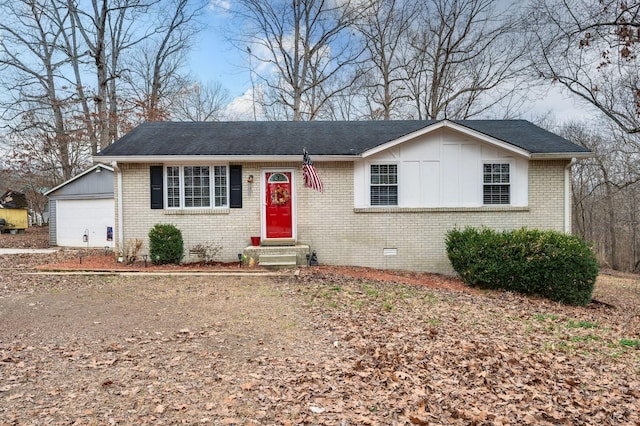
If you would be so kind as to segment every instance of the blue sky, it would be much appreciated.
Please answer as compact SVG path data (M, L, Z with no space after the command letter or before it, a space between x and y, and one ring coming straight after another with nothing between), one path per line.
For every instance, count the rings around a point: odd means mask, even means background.
M241 65L245 59L238 51L229 44L220 33L217 29L213 28L200 34L199 38L195 44L190 56L189 65L194 76L199 80L204 83L211 81L218 81L229 90L231 96L239 96L250 87L250 82L249 75L246 69L242 69Z
M226 10L231 3L221 0L211 0L212 6L206 11L205 18L206 29L201 33L196 41L190 54L190 69L196 78L204 83L211 81L218 81L229 90L231 97L242 95L250 86L250 81L247 69L243 69L242 64L246 59L244 53L232 46L225 36L225 29L229 23L230 16Z
M189 56L189 67L192 74L195 78L204 83L215 81L219 82L227 89L232 100L239 98L251 88L251 84L248 69L242 66L247 59L245 53L237 50L225 37L225 28L228 24L230 17L227 10L232 6L232 0L211 0L211 5L206 12L205 18L206 30L201 33L195 42ZM573 120L585 120L594 116L594 111L591 107L568 96L556 85L540 89L532 94L532 100L528 103L529 107L520 118L536 121L546 115L552 117L557 124Z

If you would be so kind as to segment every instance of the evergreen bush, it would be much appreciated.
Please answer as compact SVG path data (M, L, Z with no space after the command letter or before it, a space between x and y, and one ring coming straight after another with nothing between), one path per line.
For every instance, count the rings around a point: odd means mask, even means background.
M184 245L181 231L173 225L169 224L156 224L149 232L149 242L150 260L155 264L179 264L183 258L184 250Z
M445 241L448 256L454 269L466 283L483 288L500 289L528 294L534 294L567 304L584 306L590 302L599 268L595 255L589 246L579 237L553 231L529 230L525 228L513 231L496 231L486 228L477 229L469 227L463 230L455 229L448 232Z

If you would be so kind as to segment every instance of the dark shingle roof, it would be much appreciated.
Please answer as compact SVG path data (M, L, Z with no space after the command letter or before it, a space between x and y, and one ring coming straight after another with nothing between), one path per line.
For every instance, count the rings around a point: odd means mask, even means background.
M304 147L313 155L359 155L368 150L434 124L434 120L420 121L327 121L293 122L148 122L140 125L101 152L98 157L126 156L209 155L232 156L255 155L259 156L300 155ZM532 153L552 154L563 153L588 153L588 150L524 120L463 120L456 123L521 148Z

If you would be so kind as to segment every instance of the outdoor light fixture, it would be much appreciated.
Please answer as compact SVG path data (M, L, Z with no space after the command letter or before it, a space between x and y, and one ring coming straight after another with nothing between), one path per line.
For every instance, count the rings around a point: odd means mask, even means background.
M243 254L242 253L238 253L238 258L239 266L242 267Z
M105 256L109 255L110 249L110 247L108 246L104 246L104 254Z
M146 269L147 265L147 260L148 256L147 254L143 254L142 256L144 261L144 266Z
M319 265L316 251L314 250L313 250L309 260L309 266L317 266Z
M85 243L88 243L89 238L88 234L88 230L85 230L85 232L82 237L82 241Z
M251 184L252 183L254 182L254 178L253 175L249 175L247 181L247 182Z

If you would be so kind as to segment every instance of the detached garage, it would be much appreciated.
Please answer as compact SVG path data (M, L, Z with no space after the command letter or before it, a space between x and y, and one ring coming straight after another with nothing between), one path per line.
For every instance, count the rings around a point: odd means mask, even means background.
M111 248L114 246L113 231L115 219L114 206L114 177L112 168L101 164L98 164L44 194L49 197L49 239L52 246L101 248L107 246Z

